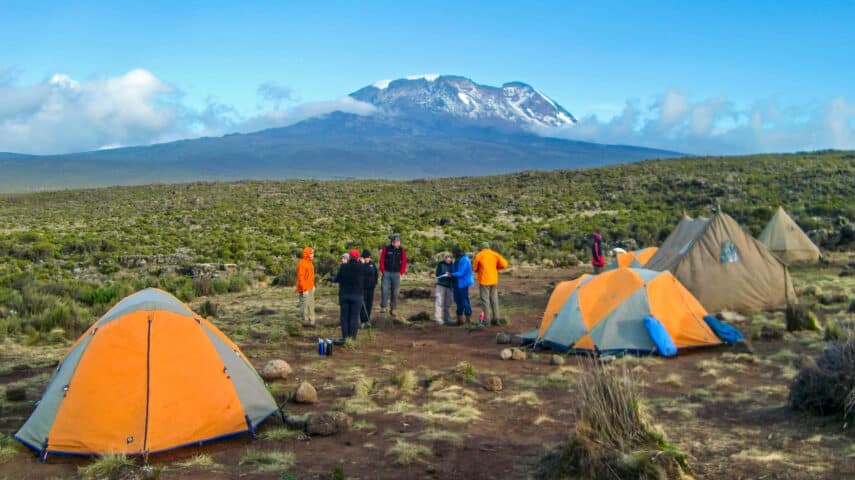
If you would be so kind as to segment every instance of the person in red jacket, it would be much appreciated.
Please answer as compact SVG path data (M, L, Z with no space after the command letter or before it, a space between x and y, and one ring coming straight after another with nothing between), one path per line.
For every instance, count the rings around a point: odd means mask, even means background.
M301 321L304 326L310 327L315 325L314 287L315 273L313 262L314 252L313 248L306 246L302 253L302 258L298 263L296 275L296 290L299 296L299 308Z
M593 239L592 246L592 258L591 263L594 269L594 274L600 274L605 264L605 259L602 248L602 237L597 231L592 234Z
M390 244L382 248L380 255L380 271L382 276L381 283L381 303L380 301L381 312L385 313L387 304L390 306L390 313L393 317L397 316L397 298L401 280L406 273L407 267L407 260L406 251L401 246L400 234L393 234L390 238Z

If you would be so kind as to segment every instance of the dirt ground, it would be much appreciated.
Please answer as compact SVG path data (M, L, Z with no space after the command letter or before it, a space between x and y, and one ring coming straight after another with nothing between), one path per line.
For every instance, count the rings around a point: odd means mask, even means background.
M439 326L426 322L395 324L387 317L376 313L374 329L360 332L360 340L352 347L335 349L333 357L318 357L316 337L338 338L336 294L333 286L321 285L318 292L319 329L296 328L296 296L291 288L264 287L215 298L220 311L214 322L235 340L259 370L269 359L283 358L295 369L291 378L270 385L276 399L283 403L303 380L316 386L320 401L313 405L284 404L290 416L337 409L350 413L356 423L351 431L333 436L307 438L286 433L277 417L264 422L255 441L246 436L153 456L149 461L161 469L160 478L394 479L401 478L473 479L488 478L527 478L545 449L565 439L575 426L574 378L582 368L571 355L564 366L550 366L550 352L529 352L526 361L501 361L495 335L499 332L520 333L537 326L554 283L578 275L577 270L517 268L501 276L501 302L510 326L475 329ZM820 332L754 338L755 355L736 355L727 347L686 352L674 359L626 357L617 361L633 370L642 381L644 408L672 442L689 454L694 478L763 479L855 478L855 436L840 418L819 418L792 412L787 405L788 385L804 355L819 355L825 343ZM28 347L6 342L0 352L0 387L25 386L29 401L11 402L0 394L0 435L12 435L25 420L68 346ZM0 479L72 477L90 460L55 456L42 465L29 450L21 448L0 458ZM824 292L840 291L850 296L855 292L855 278L838 276L839 268L830 266L824 269L794 270L795 286L821 285ZM748 336L764 327L783 331L783 313L764 311L735 324ZM248 450L293 453L293 461L267 471L247 459ZM411 298L399 302L404 317L432 309L432 298ZM844 304L820 308L820 319L847 317ZM406 277L401 291L430 286L430 278ZM481 384L491 375L501 377L504 387L499 393L486 390ZM373 388L354 388L354 384L370 385L373 378Z

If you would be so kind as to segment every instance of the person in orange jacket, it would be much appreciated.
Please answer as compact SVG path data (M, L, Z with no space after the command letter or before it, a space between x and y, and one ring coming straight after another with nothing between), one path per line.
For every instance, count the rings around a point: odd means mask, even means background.
M296 277L296 290L299 296L299 308L302 325L308 327L313 327L315 324L315 307L314 303L315 273L313 262L314 254L313 248L307 246L303 249L302 258L298 263Z
M473 260L473 270L476 275L476 280L479 285L479 291L480 299L485 315L485 321L489 317L491 325L498 325L500 316L498 297L498 271L507 268L508 262L502 255L491 249L489 243L483 242L480 246L480 250Z

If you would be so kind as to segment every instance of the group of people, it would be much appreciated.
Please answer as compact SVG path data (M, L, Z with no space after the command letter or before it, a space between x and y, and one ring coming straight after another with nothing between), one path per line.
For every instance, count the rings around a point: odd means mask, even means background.
M335 342L340 344L349 338L356 339L359 329L370 325L375 291L378 281L381 285L380 309L383 314L389 309L389 314L394 317L398 316L397 303L401 281L408 269L406 250L402 248L400 235L396 234L390 236L390 243L381 249L378 268L372 259L370 250L353 250L342 255L339 267L331 281L339 284L340 318L342 337ZM508 261L485 242L480 245L480 250L471 261L459 246L454 246L450 255L446 254L436 267L435 322L444 325L461 325L472 322L472 309L469 297L469 288L478 282L484 321L496 325L500 322L498 294L498 272L508 267ZM299 308L301 321L304 326L313 327L316 321L314 303L315 280L314 251L313 247L305 247L297 267L296 290L299 296ZM456 304L456 320L451 317L451 301Z

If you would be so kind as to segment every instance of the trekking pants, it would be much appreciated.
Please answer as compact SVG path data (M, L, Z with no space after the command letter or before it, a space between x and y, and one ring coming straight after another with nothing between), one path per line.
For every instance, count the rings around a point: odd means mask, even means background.
M453 295L452 288L440 285L436 285L435 302L435 311L434 320L439 323L451 321L451 311L450 311Z
M400 273L394 272L385 272L382 277L381 286L381 302L380 304L381 308L385 308L388 303L393 311L397 309L397 298L400 286L401 277Z
M361 323L365 323L370 322L371 314L375 292L375 288L371 288L365 290L363 298L363 307L360 311L360 319Z
M483 285L479 285L479 294L482 308L485 313L485 321L497 322L499 318L498 285L491 285L487 286Z
M355 295L346 295L340 296L340 302L341 314L340 319L341 323L342 335L343 339L351 338L356 339L359 326L360 313L363 305L363 298L360 293Z
M454 300L457 306L456 311L457 315L464 315L471 316L472 312L469 297L468 291L468 287L453 287L453 292Z
M314 289L305 292L299 293L299 308L301 323L304 325L315 325L315 314Z

